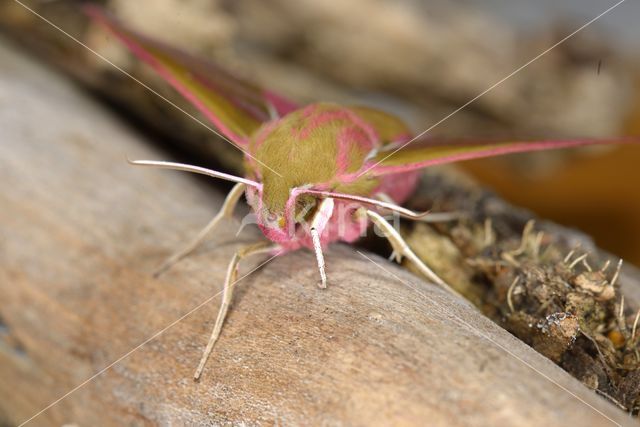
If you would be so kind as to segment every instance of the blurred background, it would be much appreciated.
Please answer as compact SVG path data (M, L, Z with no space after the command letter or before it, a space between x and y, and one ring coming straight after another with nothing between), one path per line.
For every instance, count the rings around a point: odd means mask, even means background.
M158 0L139 2L115 0L95 2L107 7L133 28L190 52L214 60L238 74L301 102L329 101L375 105L404 117L417 132L422 132L618 2L609 0L500 0L416 1L358 0L342 1ZM640 135L639 2L628 0L429 132L434 136L460 137L547 138L615 137L622 135ZM545 217L592 234L599 245L635 264L640 264L640 199L638 195L640 146L619 146L515 156L463 163L459 166L512 202ZM58 68L108 102L134 124L150 132L171 149L228 169L239 168L238 154L197 125L13 0L0 2L0 28L4 35ZM34 1L22 3L185 108L192 109L150 71L136 62L111 36L89 23L80 11L80 2L68 0Z

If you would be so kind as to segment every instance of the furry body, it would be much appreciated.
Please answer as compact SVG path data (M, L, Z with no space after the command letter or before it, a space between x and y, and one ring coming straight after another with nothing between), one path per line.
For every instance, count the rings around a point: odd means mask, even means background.
M357 176L368 165L372 155L390 145L405 142L409 137L408 129L398 118L372 109L360 107L342 107L334 104L316 103L292 112L283 117L269 122L260 127L249 141L248 150L251 155L244 158L247 178L263 183L261 187L247 187L247 199L257 216L259 226L266 237L279 244L286 250L293 250L301 247L314 248L308 228L303 227L304 220L308 219L308 215L299 216L306 206L310 215L317 204L315 198L307 195L306 190L326 191L372 198L384 194L397 203L403 203L415 189L419 173L411 172L378 177L374 176ZM334 241L352 242L360 237L369 224L367 218L357 218L354 214L360 205L352 201L336 200L335 208L321 236L321 242L323 247ZM265 164L280 172L280 176L260 164Z

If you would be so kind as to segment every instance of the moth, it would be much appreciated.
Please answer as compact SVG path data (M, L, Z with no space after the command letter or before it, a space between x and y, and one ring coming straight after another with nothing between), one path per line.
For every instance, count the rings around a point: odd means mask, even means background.
M156 160L135 160L132 164L198 173L235 183L220 211L190 243L167 259L157 272L162 272L194 250L224 219L230 217L243 195L255 215L256 222L266 239L238 250L228 266L220 309L212 333L193 378L198 379L217 340L229 308L240 261L250 255L283 253L307 247L315 252L322 289L327 285L323 252L331 242L354 242L374 223L391 244L396 262L406 258L431 280L449 290L447 284L419 259L384 215L390 212L411 220L448 220L452 215L414 212L400 206L415 190L421 169L434 165L512 153L572 147L595 143L612 143L625 141L579 140L481 142L477 141L439 142L429 138L417 138L414 142L410 129L396 116L370 107L339 105L321 102L303 106L239 78L212 64L130 30L101 9L89 7L85 10L97 22L105 26L139 58L149 65L202 113L218 130L223 137L243 151L245 176L241 177L192 165Z

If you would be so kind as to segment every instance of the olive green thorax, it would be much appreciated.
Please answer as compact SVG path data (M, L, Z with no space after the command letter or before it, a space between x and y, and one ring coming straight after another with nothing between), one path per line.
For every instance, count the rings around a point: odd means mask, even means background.
M368 195L378 184L378 179L363 177L346 184L339 180L339 173L354 173L361 169L372 148L382 146L391 135L406 132L406 126L396 118L376 110L360 107L348 108L326 103L318 103L293 112L275 122L271 122L262 126L252 137L249 148L251 154L265 165L256 164L263 187L262 203L270 212L279 213L283 212L292 188L306 185L329 184L329 190L361 195ZM342 153L343 159L342 172L338 160L341 151L339 136L347 127L362 136L368 135L369 144L349 144L346 153ZM382 121L385 126L379 128Z

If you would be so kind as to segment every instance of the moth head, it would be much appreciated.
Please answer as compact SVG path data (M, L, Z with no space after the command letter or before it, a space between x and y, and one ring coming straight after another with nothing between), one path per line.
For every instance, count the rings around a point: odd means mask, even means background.
M270 199L264 197L263 188L247 188L247 199L249 204L255 212L257 224L265 236L271 240L278 243L288 242L294 239L299 226L307 222L310 218L317 204L317 196L302 193L306 188L291 188L289 192L289 196L286 202L282 208L271 206L266 202Z
M277 209L265 202L264 192L262 187L248 187L246 191L247 201L254 213L255 222L261 230L264 235L270 240L277 243L283 243L291 240L293 236L292 228L287 218L285 209Z

